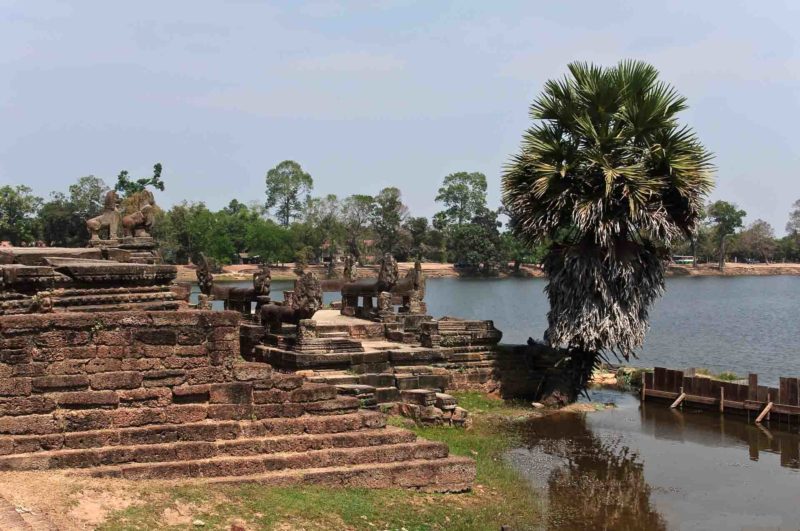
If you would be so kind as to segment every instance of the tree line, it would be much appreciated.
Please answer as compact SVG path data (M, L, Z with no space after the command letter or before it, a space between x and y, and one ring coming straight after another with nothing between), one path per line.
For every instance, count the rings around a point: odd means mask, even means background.
M184 201L159 212L154 235L160 240L165 260L172 263L189 263L203 253L222 264L237 263L243 255L271 263L320 262L349 253L365 264L388 252L400 260L418 260L451 263L489 275L507 268L518 269L522 263L538 263L548 250L547 242L528 245L514 235L513 227L502 222L506 208L491 209L487 204L487 180L480 172L458 172L445 176L434 200L442 207L432 218L411 215L398 188L386 187L373 196L365 194L313 196L314 180L297 162L286 160L266 172L264 200L245 203L235 199L220 210L213 211L203 202ZM89 238L84 221L101 213L108 184L93 175L81 177L64 192L52 192L47 200L37 196L25 185L0 187L0 239L19 245L84 246ZM744 227L745 211L726 201L717 201L706 206L695 238L681 241L673 248L676 254L698 257L699 261L731 260L769 262L800 262L800 199L791 210L784 237L776 238L773 227L759 219ZM125 170L118 175L114 188L123 196L150 187L163 191L162 166L156 163L153 176L133 180Z

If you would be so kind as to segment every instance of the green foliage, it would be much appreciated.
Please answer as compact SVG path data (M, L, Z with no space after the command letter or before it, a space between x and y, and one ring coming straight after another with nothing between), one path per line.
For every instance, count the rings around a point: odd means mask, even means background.
M210 211L203 202L191 203L184 201L166 212L156 225L157 232L156 236L162 241L162 251L166 260L178 263L186 263L189 259L196 263L199 258L200 253L204 253L219 263L224 264L231 263L235 255L236 251L227 231L226 219L224 214L220 216Z
M34 195L31 188L24 185L18 185L14 187L7 185L0 187L0 241L7 240L14 245L19 245L25 243L33 243L36 236L37 228L36 215L42 203L42 199Z
M487 182L484 174L477 172L458 172L446 176L440 188L434 201L443 203L445 209L441 214L445 224L461 225L468 222L480 214L486 207L486 200Z
M686 108L686 99L660 80L654 67L638 61L625 61L610 69L583 63L570 63L568 77L547 82L543 92L531 106L532 127L525 133L521 152L512 158L503 179L503 202L511 217L514 233L531 246L551 242L543 265L549 277L547 291L550 302L548 338L552 345L564 345L593 357L608 350L628 358L643 343L650 305L663 291L665 261L674 242L694 234L703 210L703 199L712 187L712 157L688 127L679 125L677 114Z
M162 167L161 163L155 163L152 177L141 178L136 180L131 179L127 170L121 171L117 178L117 182L114 189L126 197L145 190L149 185L163 192L165 188L163 180L161 179Z
M309 173L305 172L297 161L285 160L267 172L266 177L266 201L265 206L268 210L274 208L276 217L281 225L285 227L289 226L291 220L299 216L302 207L313 187L313 180Z
M381 253L394 252L397 248L401 225L407 216L408 208L402 203L400 189L389 187L381 190L374 199L374 205L370 216L371 225L377 240L376 246Z
M452 227L450 236L451 240L450 247L456 263L469 268L477 270L484 274L494 274L498 271L504 258L503 247L499 231L500 224L497 220L497 213L486 209L473 218L471 223Z
M69 197L59 192L52 193L50 200L43 204L38 213L38 224L41 237L48 245L74 247L85 245L89 238L89 233L85 221L102 213L105 193L109 190L104 181L92 175L79 178L75 184L69 186Z
M792 208L789 215L789 220L786 226L786 232L793 236L797 236L800 232L800 199L799 199L793 203Z

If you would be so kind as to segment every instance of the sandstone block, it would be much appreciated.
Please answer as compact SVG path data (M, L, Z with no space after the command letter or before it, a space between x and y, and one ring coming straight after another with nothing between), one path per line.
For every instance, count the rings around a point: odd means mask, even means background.
M56 405L55 401L51 398L47 396L27 396L25 397L13 397L0 399L0 416L13 416L50 413L55 409Z
M234 383L213 384L209 386L209 391L210 403L217 404L251 404L253 399L252 392L252 387L249 383L243 382L236 382Z
M30 352L22 349L2 349L0 352L0 363L12 365L27 363L31 361L31 356Z
M24 416L16 416L0 417L0 434L16 435L35 434L51 434L60 430L57 423L53 415L28 415Z
M122 370L123 362L121 359L113 358L94 358L85 363L84 368L85 372L90 374L108 372L118 371Z
M85 372L84 367L87 361L83 360L76 360L65 360L51 363L47 365L46 374L57 375L69 375L82 374Z
M130 347L125 345L114 346L108 345L101 345L96 347L94 352L90 355L84 356L87 358L115 358L122 359L129 355L130 351ZM72 357L77 357L73 355Z
M32 387L34 391L41 392L51 392L77 390L82 390L88 388L89 384L89 378L84 375L51 375L49 376L38 377L32 379Z
M271 366L265 363L251 362L245 362L241 363L238 363L233 366L233 370L234 378L239 381L267 380L272 377L273 370Z
M206 339L206 334L203 330L192 328L182 328L177 331L177 345L201 345Z
M110 389L134 389L140 387L143 382L143 377L141 373L133 371L122 371L120 372L114 372L94 374L90 378L92 388L101 390Z
M114 411L90 410L58 410L55 414L59 421L62 431L85 431L106 429L112 427L112 418L108 415Z
M325 384L315 384L306 382L303 386L290 392L290 396L289 398L291 402L311 402L334 399L337 395L335 387Z
M208 402L210 398L210 389L208 384L202 385L185 385L177 386L172 388L173 400L176 403L201 403Z
M435 403L436 397L434 392L426 389L416 389L412 390L404 390L400 392L400 397L403 402L415 404L422 407L433 406Z
M131 336L130 331L122 329L115 330L101 330L94 333L94 343L99 345L120 346L129 345L131 342Z
M175 330L167 329L159 329L150 328L134 332L134 340L147 345L175 345L177 342L177 335Z
M79 391L71 392L59 393L55 395L56 402L60 407L67 408L85 408L90 407L117 406L119 403L119 397L114 391Z
M273 382L273 386L279 389L286 390L292 390L302 386L304 381L302 377L295 376L291 375L279 375L275 374Z
M0 380L0 396L26 396L31 394L32 390L32 382L30 378L10 378L8 379Z
M121 407L164 407L172 404L172 392L169 388L163 387L157 387L153 388L143 388L128 390L122 390L115 392L119 397Z
M168 370L163 370L147 371L143 373L143 387L169 387L181 385L186 381L186 370L174 369Z
M227 380L227 372L221 368L215 367L208 367L206 368L194 369L187 371L187 375L186 382L192 385L210 383L221 383Z
M268 390L255 390L253 393L253 402L256 404L279 404L289 400L289 392L278 389L270 389Z

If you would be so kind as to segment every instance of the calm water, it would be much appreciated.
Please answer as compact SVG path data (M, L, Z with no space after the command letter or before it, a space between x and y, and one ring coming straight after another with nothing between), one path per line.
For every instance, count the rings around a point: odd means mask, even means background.
M630 395L604 392L592 398L616 402L619 408L585 414L561 414L528 421L515 426L514 431L521 443L505 457L547 500L547 530L614 529L657 530L797 529L800 524L800 475L799 464L800 435L751 426L742 421L713 414L675 411L663 405L647 404L640 408L638 400Z
M673 368L705 367L717 372L732 370L738 374L757 372L765 384L776 384L779 376L800 375L800 277L778 276L774 277L696 277L668 279L666 295L657 302L652 312L651 327L639 359L632 364L643 366L665 366ZM543 291L546 282L542 279L428 279L426 299L430 314L437 317L451 315L467 318L492 319L504 335L503 341L507 343L524 343L528 337L541 338L546 327L547 301ZM272 285L272 299L282 300L282 291L292 286L290 281L275 281ZM325 293L325 303L340 299L337 293Z
M776 383L779 376L800 375L800 277L778 276L774 277L693 277L668 279L666 295L657 302L652 312L651 327L639 359L632 363L642 366L706 367L718 372L729 370L742 374L757 372L766 383ZM541 338L546 327L547 299L543 292L545 281L541 279L468 280L460 279L433 279L428 281L427 299L429 311L433 316L450 315L472 318L493 319L504 334L503 342L524 343L528 337Z

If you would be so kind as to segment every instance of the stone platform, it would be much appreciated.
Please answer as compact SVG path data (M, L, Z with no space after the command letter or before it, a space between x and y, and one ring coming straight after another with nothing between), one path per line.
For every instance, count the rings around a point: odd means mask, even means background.
M252 482L274 485L305 483L359 487L404 487L435 491L462 491L470 488L475 472L473 460L450 456L446 445L420 440L410 431L388 427L383 414L361 409L358 397L338 393L334 385L311 382L296 374L280 374L264 363L245 362L239 355L239 313L181 310L164 312L99 312L88 316L75 312L0 316L0 471L66 469L75 474L133 479L193 478L197 481L229 483Z

